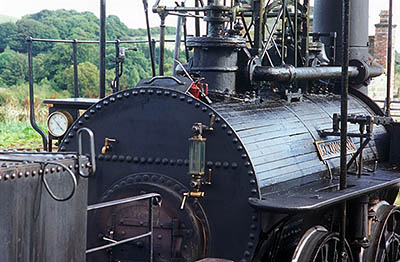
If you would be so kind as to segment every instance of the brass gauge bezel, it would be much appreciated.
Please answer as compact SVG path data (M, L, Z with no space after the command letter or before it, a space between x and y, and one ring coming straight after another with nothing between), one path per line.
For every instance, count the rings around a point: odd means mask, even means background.
M73 119L72 115L68 112L64 111L55 111L48 116L47 121L47 128L49 133L54 137L58 138L64 136L67 132L69 128L72 124L73 123ZM65 129L61 135L56 135L51 129L49 123L52 117L56 116L54 115L60 115L64 117L66 119L67 125Z

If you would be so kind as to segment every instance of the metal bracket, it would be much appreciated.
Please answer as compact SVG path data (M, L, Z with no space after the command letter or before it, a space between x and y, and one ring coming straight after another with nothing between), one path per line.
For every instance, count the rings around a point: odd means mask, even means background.
M88 128L81 128L77 131L78 139L78 171L79 175L86 178L90 176L90 172L88 170L88 175L82 173L81 168L81 162L82 160L80 156L83 154L82 136L82 132L86 132L89 136L90 148L90 163L92 171L92 174L95 173L96 169L95 151L94 136L93 132Z

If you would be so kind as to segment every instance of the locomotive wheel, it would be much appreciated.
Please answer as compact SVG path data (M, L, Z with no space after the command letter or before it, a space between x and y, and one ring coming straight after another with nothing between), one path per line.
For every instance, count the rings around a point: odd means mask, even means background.
M371 245L363 256L365 262L394 262L400 260L400 208L396 206L390 205L381 205L376 211L376 215L377 217L376 222L372 224L371 233Z
M308 230L303 236L298 245L296 249L293 257L291 262L337 262L342 261L340 255L340 241L339 234L334 232L328 232L325 228L320 226L316 226ZM349 245L346 240L346 246L347 262L352 262L353 260Z

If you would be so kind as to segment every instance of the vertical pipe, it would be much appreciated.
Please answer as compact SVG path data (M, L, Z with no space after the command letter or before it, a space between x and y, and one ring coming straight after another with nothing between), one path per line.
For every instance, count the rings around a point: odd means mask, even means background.
M77 39L73 39L73 44L72 42L73 48L73 62L74 80L74 97L77 98L79 97L78 82L78 73L77 56Z
M44 133L42 129L40 129L36 122L35 118L34 97L33 76L33 57L32 46L33 42L32 37L28 37L27 39L28 51L28 59L29 81L29 97L30 117L30 121L32 128L38 132L42 138L43 148L44 151L47 151L47 137L45 133Z
M342 29L343 40L342 55L343 60L342 69L342 78L341 83L342 87L341 106L341 159L340 188L344 190L347 186L347 171L346 162L347 150L346 146L347 138L347 126L348 104L348 94L349 74L348 70L349 64L349 29L350 23L349 16L350 16L349 12L350 0L342 0L343 6L343 12L342 16L343 20Z
M100 68L99 77L100 81L99 86L99 97L104 99L105 95L105 80L106 70L105 66L106 66L105 60L106 56L106 46L105 48L106 42L106 0L100 0Z
M182 28L182 16L178 16L177 21L177 26L175 40L174 55L173 68L172 68L174 77L176 74L177 59L178 60L179 60L180 46L181 42Z
M393 9L392 11L393 5L393 0L389 0L389 26L388 31L387 62L387 84L386 105L386 116L390 116L391 112L391 84L392 80L391 76L392 72L392 63L393 35L393 19Z
M115 81L113 91L113 93L119 91L119 77L120 71L119 73L120 63L120 41L118 38L115 43L116 58L115 67Z
M294 35L295 40L294 51L294 66L297 67L298 65L298 61L297 63L298 57L298 0L294 0L294 4L295 20L294 25L295 29L294 31L295 37Z
M150 234L149 238L149 262L153 262L153 237L154 239L153 232L153 198L150 198L149 201L149 210L148 227L148 231L152 233Z
M195 19L195 36L198 37L200 36L200 18L198 17L199 13L198 11L195 11L196 18ZM199 7L199 0L195 0L195 7Z
M347 131L348 109L348 96L349 74L348 68L349 66L349 52L350 18L350 0L342 0L342 39L343 43L342 52L342 62L343 60L342 69L342 79L341 83L342 87L341 102L341 135L340 174L340 190L347 188ZM342 261L345 261L346 256L345 252L346 248L345 240L346 232L346 220L347 212L346 201L342 203L342 211L340 232L341 250L341 255Z
M151 35L149 22L148 11L148 4L147 0L143 0L144 9L146 22L147 34L149 46L150 57L151 61L152 73L153 78L156 74L155 63L154 54L153 49L154 51L154 47L151 42Z
M263 16L264 4L264 0L255 0L254 3L254 10L253 14L254 26L254 49L256 50L257 54L259 53L262 46L263 39L262 38Z
M187 28L186 19L187 18L183 17L183 26L184 40L185 52L186 62L190 61L189 60L189 51L187 45Z
M160 29L160 57L159 62L160 60L159 69L159 74L160 76L164 75L164 60L165 42L165 22L166 14L162 13L160 15L161 20Z
M283 15L282 16L282 26L281 31L282 29L281 51L281 64L285 64L285 47L286 29L286 6L287 0L282 0Z
M309 0L304 0L303 6L304 6L306 10L304 22L303 21L302 28L303 33L302 40L302 49L303 55L305 59L305 66L308 66L309 64L309 6L310 8Z

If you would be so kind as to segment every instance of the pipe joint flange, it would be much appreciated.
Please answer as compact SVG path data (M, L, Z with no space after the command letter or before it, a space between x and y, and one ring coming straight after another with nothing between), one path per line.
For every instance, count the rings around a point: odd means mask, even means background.
M358 75L350 79L353 84L360 85L362 84L370 77L369 66L365 61L354 59L349 62L350 67L351 66L354 66L358 68L359 73Z
M284 65L288 70L289 74L289 78L287 82L290 83L294 82L296 79L296 70L295 66L288 64Z

